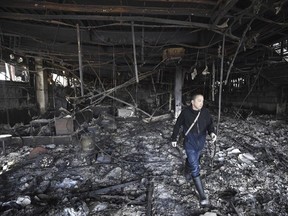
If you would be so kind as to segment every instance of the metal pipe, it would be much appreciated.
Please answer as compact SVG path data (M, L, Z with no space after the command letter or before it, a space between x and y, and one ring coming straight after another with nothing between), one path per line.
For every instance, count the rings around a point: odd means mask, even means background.
M212 100L214 103L215 99L215 60L213 60L212 69Z
M132 34L133 48L134 60L134 64L135 74L136 82L139 83L138 72L137 64L136 51L135 39L134 28L134 21L131 22Z
M77 30L77 36L78 48L78 52L79 68L80 76L81 92L81 96L84 96L83 82L83 78L82 63L82 55L81 48L80 37L80 33L79 24L76 24Z
M116 79L116 65L115 54L114 45L113 47L113 86L114 88L117 84ZM103 90L105 91L104 88Z
M235 60L237 56L241 46L245 38L247 32L250 28L251 25L255 18L251 19L245 30L242 35L242 37L239 43L235 53L231 62L229 66L229 68L226 76L225 85L227 85L229 76ZM223 38L225 35L224 33Z
M221 113L221 109L222 93L223 79L223 75L224 59L225 53L224 55L225 49L225 33L223 34L222 49L221 65L220 78L219 95L219 102L218 104L219 108L218 113L217 130L217 135L218 137L219 130L219 126Z
M144 63L144 36L145 38L144 33L144 26L142 27L142 31L141 46L141 61L143 65Z

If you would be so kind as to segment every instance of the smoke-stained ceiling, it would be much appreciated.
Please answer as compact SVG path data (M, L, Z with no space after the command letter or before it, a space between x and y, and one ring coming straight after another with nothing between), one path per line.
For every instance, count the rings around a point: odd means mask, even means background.
M1 59L8 62L10 53L25 57L40 57L54 67L62 67L77 72L79 67L77 33L77 25L79 28L84 76L90 74L101 71L102 76L110 76L112 71L122 72L133 71L133 65L136 61L139 73L154 69L158 64L163 64L169 67L168 60L174 60L173 62L188 71L194 68L211 70L213 61L220 61L224 49L224 79L228 73L246 73L261 67L266 68L279 63L284 68L278 78L270 81L275 84L288 84L286 56L287 59L288 20L288 1L254 0L164 0L88 1L72 0L64 1L25 1L0 1L0 10ZM277 53L271 45L278 44ZM168 48L177 48L168 52ZM269 79L269 72L264 75ZM133 57L135 49L136 59Z

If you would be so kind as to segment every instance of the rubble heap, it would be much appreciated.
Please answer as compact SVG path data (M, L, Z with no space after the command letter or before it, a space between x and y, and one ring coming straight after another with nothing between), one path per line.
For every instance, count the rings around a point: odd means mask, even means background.
M184 175L184 168L185 156L181 147L173 148L169 142L173 127L173 119L156 122L146 123L136 118L120 119L109 119L104 122L113 127L103 127L100 121L92 121L87 129L76 134L72 142L68 144L54 144L31 146L12 145L7 147L5 156L1 156L0 210L2 215L99 215L103 216L108 215L209 215L288 215L288 176L287 172L288 132L288 125L282 122L269 120L272 116L251 116L245 120L236 120L230 117L224 117L219 126L218 140L215 147L207 141L207 147L201 158L201 170L206 191L211 203L211 207L204 209L200 208L195 190L192 182L187 180Z

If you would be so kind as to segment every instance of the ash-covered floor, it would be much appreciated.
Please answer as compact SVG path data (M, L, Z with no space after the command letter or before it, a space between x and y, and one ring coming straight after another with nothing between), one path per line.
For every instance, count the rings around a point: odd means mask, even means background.
M6 156L1 155L2 170L0 175L1 183L0 209L1 215L70 215L96 215L102 216L119 215L173 215L177 216L202 215L262 215L288 215L288 175L287 171L288 161L288 125L284 122L271 120L274 116L251 116L245 120L235 119L231 117L222 117L219 127L219 134L216 146L208 144L206 150L201 158L201 169L203 181L211 203L211 208L199 208L198 198L192 182L186 180L184 173L184 156L182 148L173 148L169 140L173 127L173 118L159 122L145 123L138 119L108 119L106 122L109 127L103 127L92 123L87 127L89 132L80 132L70 145L57 145L53 144L35 147L12 145L7 147Z

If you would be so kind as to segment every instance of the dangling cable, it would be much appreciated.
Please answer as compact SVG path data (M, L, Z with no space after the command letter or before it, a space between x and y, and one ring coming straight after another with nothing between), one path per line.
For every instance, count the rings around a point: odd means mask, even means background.
M225 43L225 39L226 31L223 35L222 48L221 64L220 73L220 78L219 95L219 100L218 107L219 105L218 112L218 117L217 121L216 134L218 138L219 131L219 127L221 114L221 110L222 94L223 76L224 65L224 61ZM211 160L211 169L213 169L214 163L214 159L216 152L216 145L217 141L216 141L212 143L213 145L212 155Z

